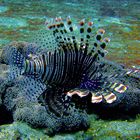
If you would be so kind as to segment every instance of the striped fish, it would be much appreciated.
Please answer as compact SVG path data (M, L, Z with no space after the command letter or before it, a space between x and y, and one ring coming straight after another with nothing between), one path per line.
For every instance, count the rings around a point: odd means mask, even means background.
M40 31L36 36L34 42L39 49L38 50L35 57L31 57L29 60L27 56L26 57L13 46L6 46L3 52L3 56L8 64L11 65L11 73L9 77L10 80L15 78L20 75L24 75L28 77L28 79L32 78L38 80L42 83L48 85L60 87L65 87L66 91L68 91L77 87L82 88L86 90L90 90L95 91L99 89L105 90L102 87L103 83L105 86L105 88L111 88L114 90L118 90L117 87L121 88L119 84L116 88L116 84L108 81L100 81L99 76L98 70L100 69L100 62L106 54L107 51L105 49L110 40L109 38L102 38L105 32L103 29L99 29L95 34L94 28L94 24L91 22L86 23L85 20L81 20L78 25L75 25L69 17L64 22L60 17L50 21L46 21L46 31ZM35 92L37 98L41 93ZM31 80L24 82L27 83L31 81ZM25 54L30 54L30 51ZM123 93L126 89L124 87Z

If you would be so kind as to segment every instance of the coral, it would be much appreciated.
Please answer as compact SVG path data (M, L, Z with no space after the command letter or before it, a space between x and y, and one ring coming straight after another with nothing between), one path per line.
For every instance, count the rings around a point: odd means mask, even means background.
M56 132L76 130L81 129L85 129L89 126L87 113L86 112L75 108L74 103L73 105L69 104L69 109L67 110L67 114L66 116L64 115L60 117L57 117L55 113L53 115L53 112L48 110L36 100L32 101L29 100L27 94L28 96L28 90L24 90L25 92L21 91L23 90L20 90L26 88L26 84L24 88L23 83L23 82L25 78L24 76L19 76L14 82L9 84L10 85L5 84L1 84L1 90L3 97L3 103L7 108L9 110L13 112L13 115L14 121L23 121L27 123L33 127L43 127L48 128L48 134L51 135L56 133ZM35 84L34 86L32 84L32 88L34 88ZM48 100L51 100L51 98L49 99L48 97ZM59 112L59 108L58 106L58 110ZM56 97L59 98L59 97L60 96ZM21 87L22 84L22 89Z
M14 120L17 121L24 121L30 125L32 125L34 127L46 127L49 135L55 134L57 131L57 133L63 131L73 131L81 128L82 129L87 128L88 126L88 124L86 124L87 120L85 119L87 118L86 114L82 113L76 112L71 113L69 116L64 117L56 118L48 113L43 106L37 105L32 106L30 107L28 106L23 108L19 108L15 111L14 116Z
M31 125L34 127L46 127L48 130L48 134L51 135L56 133L56 132L76 130L81 129L85 129L89 126L87 113L85 111L81 111L75 108L74 103L73 106L69 103L68 105L69 107L67 110L67 115L57 116L54 111L54 114L48 107L47 109L43 106L37 102L29 102L25 97L21 96L15 99L14 99L16 107L15 106L16 110L14 112L13 116L15 121L24 121L30 125ZM58 106L58 110L57 110L58 112L61 106ZM52 100L51 98L47 98L48 100ZM53 107L53 103L51 105L52 109ZM64 111L60 112L63 113L63 112ZM65 106L64 104L63 106ZM48 105L49 107L49 104Z
M13 116L15 121L23 121L34 127L43 127L48 128L48 134L51 134L62 131L69 131L79 129L85 127L86 129L89 125L88 120L88 116L85 111L79 111L79 110L73 103L73 105L69 103L68 105L71 109L72 110L68 110L69 115L64 116L60 117L56 115L55 111L58 109L57 111L60 113L66 113L64 112L59 112L60 111L65 109L64 103L62 107L58 105L57 108L56 109L56 105L52 104L51 103L53 99L59 101L58 104L62 105L61 104L61 99L65 98L64 97L62 98L56 94L54 94L54 92L56 91L46 91L48 92L52 92L52 94L48 95L56 95L54 96L56 99L53 98L48 96L48 101L49 99L50 103L48 103L47 112L45 106L41 103L37 101L30 101L24 96L22 96L27 94L25 93L23 94L20 88L20 83L22 83L22 79L24 79L24 75L23 77L19 77L15 82L14 84L8 86L2 84L1 85L1 91L5 92L4 93L0 95L4 95L3 101L5 105L8 109L13 111ZM126 78L122 77L122 80L127 81L125 82L132 86L127 92L124 97L119 100L118 102L114 102L114 104L110 104L102 103L102 106L107 106L107 108L119 106L121 108L123 108L128 111L137 107L139 107L139 95L140 97L138 86L139 88L139 82L137 83L135 78L128 76L126 76ZM104 70L104 74L108 75L118 71L120 74L123 69L124 68L120 66L113 63L105 63L105 66L101 69ZM54 114L50 109L50 104L53 109L54 109ZM96 108L92 108L93 111ZM3 85L3 91L2 89L2 85ZM62 109L59 108L61 107Z
M1 64L0 62L0 97L2 97L4 92L5 92L6 88L12 84L10 83L9 83L6 81L7 77L6 78L8 70L8 66L4 64Z
M71 98L66 97L66 95L61 94L61 97L57 92L57 89L43 91L48 93L47 94L47 98L46 99L48 100L44 106L43 102L38 100L33 100L31 101L29 97L28 99L29 91L25 89L23 93L23 88L26 88L26 84L23 84L25 77L24 75L17 78L14 82L10 83L6 83L6 76L8 72L8 68L6 64L1 64L1 74L0 78L1 82L0 87L1 94L0 95L3 96L2 100L3 104L7 107L7 109L13 112L13 115L14 121L21 121L25 122L34 127L43 127L47 128L47 132L51 135L62 131L72 131L85 128L86 129L88 128L89 124L88 120L88 116L85 109L89 108L85 101L83 103L82 99L87 100L89 103L89 98L84 98L72 96ZM129 86L129 88L126 93L122 96L120 93L120 99L119 96L117 101L112 103L113 104L107 104L103 102L98 105L104 107L111 108L115 108L116 106L122 109L129 111L129 110L139 108L140 104L139 98L140 94L139 87L139 78L126 75L124 75L120 74L126 70L123 67L112 62L106 61L104 61L102 65L103 65L101 70L104 74L103 77L110 75L117 74L121 76L117 77L114 77L110 80L118 82L120 80L124 82L125 84ZM80 102L81 100L85 108L81 110L80 106ZM93 107L92 110L97 110L99 109ZM33 90L35 85L33 83L32 88L33 88ZM64 98L66 102L62 103ZM62 92L63 94L63 91L58 91L58 92ZM54 103L54 101L58 101ZM67 110L66 106L68 106ZM102 110L99 111L102 112ZM22 84L22 89L21 87ZM68 98L67 100L65 99ZM71 100L70 102L68 101Z

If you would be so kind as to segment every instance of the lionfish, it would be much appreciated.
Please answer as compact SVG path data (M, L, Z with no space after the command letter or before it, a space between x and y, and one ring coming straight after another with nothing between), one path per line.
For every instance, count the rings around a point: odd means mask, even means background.
M10 80L14 79L19 76L22 75L26 76L24 84L27 86L30 100L34 100L38 98L46 88L53 87L58 87L65 90L63 92L69 96L76 94L81 97L86 96L89 92L92 94L91 103L98 103L104 101L111 103L115 101L119 95L127 90L127 86L126 86L121 83L117 83L112 81L109 81L110 77L105 77L100 70L102 63L107 52L105 49L107 46L110 40L109 38L103 38L105 31L104 29L99 29L96 33L93 22L90 21L86 23L85 20L81 20L78 25L74 24L70 17L65 20L61 20L63 19L59 17L50 21L46 21L46 30L40 31L36 36L34 40L34 45L29 43L27 49L25 49L25 53L23 53L14 46L9 46L5 47L2 55L10 66L11 70L9 77ZM33 79L37 82L33 93L30 89L32 87ZM112 77L116 77L113 74Z

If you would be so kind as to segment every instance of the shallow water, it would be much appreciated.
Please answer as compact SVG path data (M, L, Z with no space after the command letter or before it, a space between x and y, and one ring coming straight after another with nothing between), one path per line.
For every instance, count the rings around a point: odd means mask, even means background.
M66 17L70 15L74 20L79 20L83 18L89 20L93 20L97 28L104 28L106 31L106 36L111 37L111 42L107 49L109 53L108 52L107 58L125 65L133 66L134 65L140 65L140 7L140 0L70 0L18 0L0 0L0 46L1 48L8 43L12 41L27 41L34 32L35 31L44 28L44 23L46 19L50 19L59 16Z

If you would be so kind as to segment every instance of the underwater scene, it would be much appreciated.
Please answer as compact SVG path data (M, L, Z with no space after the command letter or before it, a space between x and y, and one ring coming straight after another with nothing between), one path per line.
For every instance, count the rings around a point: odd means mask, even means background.
M0 140L140 140L140 0L0 0Z

